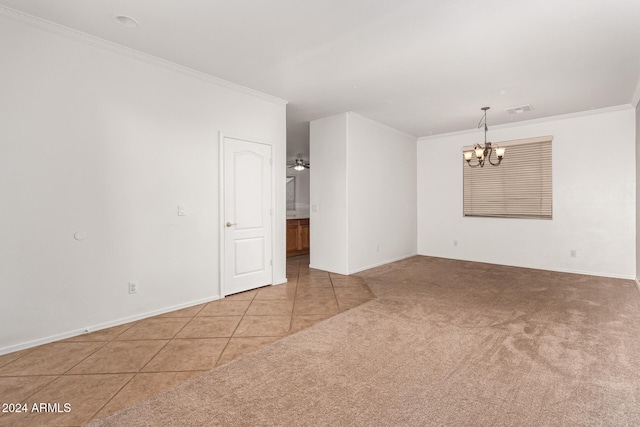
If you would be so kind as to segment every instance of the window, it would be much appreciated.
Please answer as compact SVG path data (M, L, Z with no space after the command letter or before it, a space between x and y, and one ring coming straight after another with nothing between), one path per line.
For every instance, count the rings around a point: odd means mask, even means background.
M497 168L487 162L484 167L470 167L463 158L463 208L464 216L552 219L552 136L498 143L506 149L505 157Z

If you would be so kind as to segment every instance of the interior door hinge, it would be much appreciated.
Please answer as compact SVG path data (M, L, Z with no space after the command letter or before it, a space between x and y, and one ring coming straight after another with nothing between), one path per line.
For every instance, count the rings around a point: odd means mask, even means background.
M270 265L273 266L273 261L271 258L270 263Z

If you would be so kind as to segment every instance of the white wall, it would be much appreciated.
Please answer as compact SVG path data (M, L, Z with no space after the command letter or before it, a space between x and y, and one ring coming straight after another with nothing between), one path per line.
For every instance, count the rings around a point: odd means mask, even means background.
M0 354L79 333L84 330L104 327L219 297L219 199L218 140L220 131L273 144L277 186L275 266L277 281L285 281L285 104L280 100L223 84L199 74L97 40L77 37L48 25L25 23L18 18L0 15L2 64L0 99L0 193L2 197L0 229L0 281L3 293L0 302ZM139 294L129 295L127 286L129 281L139 280ZM73 238L76 231L86 232L87 238L79 242ZM177 204L185 205L186 217L177 217Z
M314 159L310 173L310 265L314 268L333 272L346 273L348 268L347 201L347 162L347 114L340 114L310 122L310 158Z
M348 272L352 273L411 256L416 254L417 210L416 201L417 183L415 153L416 149L416 138L380 124L353 113L348 113L348 245L349 249L348 262Z
M311 172L311 267L343 274L349 274L416 254L416 167L415 160L416 138L387 127L353 113L344 113L311 122L311 156L313 160ZM315 204L317 212L312 211Z
M636 164L636 279L640 282L640 104L637 104L635 108L636 113L635 120L636 125L635 130L636 146L635 144Z
M419 139L417 152L418 170L418 253L425 255L552 270L628 278L635 278L636 242L635 111L629 106L521 123L516 125L489 127L489 139L494 142L553 134L553 220L466 218L462 217L462 146L470 145L482 139L482 130ZM576 250L576 257L570 257L570 250Z

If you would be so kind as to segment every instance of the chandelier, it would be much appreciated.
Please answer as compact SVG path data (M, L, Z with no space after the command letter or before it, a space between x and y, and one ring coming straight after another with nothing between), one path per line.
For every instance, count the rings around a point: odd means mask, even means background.
M482 127L484 124L484 145L479 144L475 144L473 150L468 151L464 151L464 158L470 167L483 167L487 159L492 166L498 166L504 157L505 152L505 148L502 148L496 145L492 146L491 142L487 142L487 134L488 128L486 120L487 111L491 107L484 107L480 109L485 112L479 123L478 128ZM491 158L494 151L498 160L495 164ZM471 163L474 153L478 163L473 164Z

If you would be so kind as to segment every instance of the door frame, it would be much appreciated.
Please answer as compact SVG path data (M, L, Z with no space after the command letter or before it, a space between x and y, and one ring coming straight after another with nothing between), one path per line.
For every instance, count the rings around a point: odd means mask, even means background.
M269 146L271 151L271 219L270 223L271 243L271 285L276 284L276 270L275 266L276 242L275 230L276 208L275 166L274 157L274 144L266 141L261 141L254 138L219 131L218 145L219 165L219 224L218 228L219 236L219 294L221 299L226 296L225 292L226 244L225 233L226 229L225 224L225 155L225 138L236 139L258 144Z

